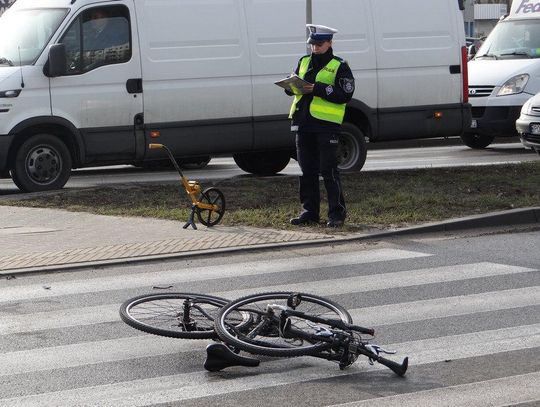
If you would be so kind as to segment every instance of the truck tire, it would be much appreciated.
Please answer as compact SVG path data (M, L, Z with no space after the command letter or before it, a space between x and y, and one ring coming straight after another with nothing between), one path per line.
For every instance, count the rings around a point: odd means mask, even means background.
M65 144L58 138L52 135L46 134L38 134L29 138L21 145L17 151L13 168L11 170L11 177L18 188L25 192L35 192L60 189L65 185L71 175L72 161L71 155Z
M492 143L495 137L490 135L484 135L472 133L464 133L461 137L464 144L471 148L476 149L482 149L486 147Z
M239 153L233 156L235 162L239 168L246 172L261 176L273 175L280 172L288 165L291 155L288 151L277 151L272 152Z
M339 137L338 154L338 168L343 172L359 171L365 164L367 153L367 148L364 131L363 131L352 123L345 122L343 123Z

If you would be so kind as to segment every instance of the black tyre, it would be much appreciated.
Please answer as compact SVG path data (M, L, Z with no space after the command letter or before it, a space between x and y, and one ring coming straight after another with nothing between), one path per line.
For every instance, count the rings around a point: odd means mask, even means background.
M200 222L204 225L208 227L212 227L220 222L225 212L225 198L223 193L219 189L211 187L201 192L200 202L215 205L219 208L216 210L212 210L197 208L197 216Z
M339 137L338 154L338 168L342 171L346 172L359 171L365 164L367 153L367 147L364 132L356 126L350 123L343 123Z
M132 298L124 302L120 308L121 319L127 324L134 328L148 333L167 337L193 339L209 339L217 337L214 330L214 318L220 308L228 302L226 299L214 296L188 293L165 293L161 294L148 294Z
M490 145L493 141L495 137L490 135L486 135L469 133L464 133L461 137L464 144L471 148L476 149L482 149Z
M65 144L57 137L47 134L39 134L31 137L20 146L16 154L14 166L11 171L11 177L19 189L26 192L33 192L60 189L65 185L71 175L72 161L71 155Z
M233 155L233 157L235 162L243 171L257 175L265 176L270 175L274 175L284 169L288 164L290 160L291 154L289 151L278 151L276 152L241 153Z
M293 293L287 292L272 292L247 296L228 303L218 313L215 319L215 330L220 339L230 346L254 354L277 357L293 357L313 354L327 349L330 345L325 342L308 342L298 339L283 338L279 332L279 311L274 314L267 312L267 305L287 306L287 302ZM322 297L301 293L302 302L295 309L312 315L334 319L340 319L348 323L352 323L352 319L347 310L338 304ZM290 317L293 328L313 332L313 323L297 317ZM247 313L251 314L250 323L240 326L235 322L241 313Z

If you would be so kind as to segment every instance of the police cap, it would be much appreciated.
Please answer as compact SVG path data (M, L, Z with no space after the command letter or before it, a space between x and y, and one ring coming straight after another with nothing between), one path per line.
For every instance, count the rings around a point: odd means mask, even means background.
M310 33L307 43L312 44L325 41L329 41L333 39L333 35L338 32L337 30L323 25L308 24L305 26L309 29Z

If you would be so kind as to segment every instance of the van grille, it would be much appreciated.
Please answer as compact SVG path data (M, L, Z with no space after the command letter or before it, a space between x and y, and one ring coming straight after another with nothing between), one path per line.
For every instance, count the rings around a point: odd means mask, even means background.
M489 96L493 92L494 86L473 86L469 85L469 97L485 97Z
M531 110L533 112L540 114L540 107L532 107Z

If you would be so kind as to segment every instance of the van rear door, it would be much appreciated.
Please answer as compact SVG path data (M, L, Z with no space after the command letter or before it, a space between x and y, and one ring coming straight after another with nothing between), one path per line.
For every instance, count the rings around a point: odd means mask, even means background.
M52 114L66 119L78 127L83 137L85 148L86 164L94 162L127 162L136 159L136 147L134 126L136 116L142 112L141 70L138 49L138 38L134 10L131 1L116 1L110 5L97 6L84 8L72 18L57 42L65 45L67 56L67 72L64 76L51 78L50 83Z

